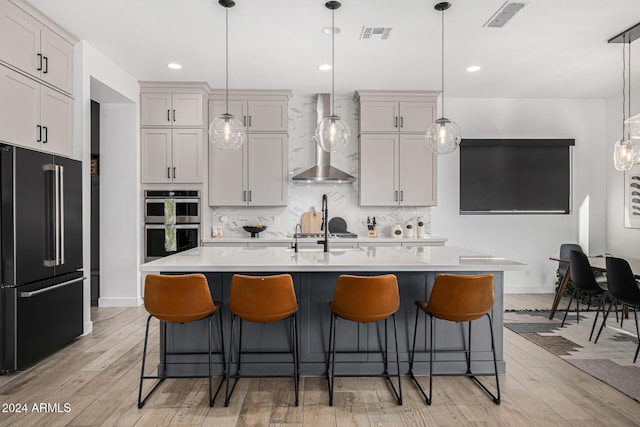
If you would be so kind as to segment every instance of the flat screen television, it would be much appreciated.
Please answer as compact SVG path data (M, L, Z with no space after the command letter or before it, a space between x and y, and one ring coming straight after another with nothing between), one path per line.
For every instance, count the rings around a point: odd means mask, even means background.
M460 214L569 214L571 205L571 147L575 145L575 139L462 139L460 146Z

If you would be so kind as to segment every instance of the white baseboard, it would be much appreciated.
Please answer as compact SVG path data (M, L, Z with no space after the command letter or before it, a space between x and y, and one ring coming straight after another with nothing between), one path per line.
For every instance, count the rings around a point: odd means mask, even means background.
M98 307L135 307L142 306L143 302L142 298L98 298Z
M84 323L83 330L83 334L80 336L84 336L89 334L92 333L93 329L93 322L91 321Z
M540 293L555 293L555 284L521 285L512 285L506 284L504 287L504 294L522 294L533 293L531 294Z

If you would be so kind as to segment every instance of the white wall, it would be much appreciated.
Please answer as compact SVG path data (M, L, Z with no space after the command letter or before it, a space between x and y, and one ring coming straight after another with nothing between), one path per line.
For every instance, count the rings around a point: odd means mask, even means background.
M83 213L84 233L83 237L85 273L90 271L90 228L91 224L90 207L90 143L91 139L90 108L91 99L103 103L104 115L102 124L101 159L100 169L101 185L100 263L101 289L100 305L136 306L141 304L138 269L140 240L138 231L140 186L139 181L139 86L137 80L101 54L85 41L80 41L75 48L74 82L75 110L75 157L83 159ZM90 318L90 280L85 283L85 334L92 330Z
M624 172L616 171L613 165L613 150L615 142L622 138L622 95L607 98L607 109L606 150L605 161L607 184L607 196L606 200L607 214L606 230L607 234L607 249L614 256L623 257L640 258L640 229L624 228ZM640 112L637 107L630 112L632 116ZM636 89L634 98L637 99L637 91Z
M568 215L459 215L459 151L439 158L438 173L438 206L431 209L431 234L449 238L448 244L521 261L529 265L529 271L505 273L505 291L510 292L553 292L556 265L547 258L558 254L561 242L579 242L579 208L588 196L589 232L589 251L593 254L605 251L606 200L605 165L602 159L607 149L606 138L606 105L604 100L532 99L446 99L446 116L459 124L463 138L573 138L577 141L573 151L573 198L572 213Z

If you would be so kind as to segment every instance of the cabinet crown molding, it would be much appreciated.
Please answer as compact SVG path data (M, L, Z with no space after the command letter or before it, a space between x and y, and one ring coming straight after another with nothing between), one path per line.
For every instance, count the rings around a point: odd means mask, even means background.
M207 95L211 90L211 89L207 82L179 82L157 81L139 81L140 91L142 93L165 93L169 92L174 93L189 93L200 92Z
M1 0L12 3L30 15L41 23L73 45L74 45L81 39L55 22L24 0Z
M427 101L435 101L440 94L440 91L419 91L413 90L409 91L387 90L356 90L353 97L354 102L367 101Z
M245 100L249 98L253 100L265 100L274 99L289 100L292 96L292 91L288 89L260 90L248 89L236 89L232 90L229 90L229 100ZM209 99L217 99L221 97L226 97L226 91L223 89L211 89L209 93Z

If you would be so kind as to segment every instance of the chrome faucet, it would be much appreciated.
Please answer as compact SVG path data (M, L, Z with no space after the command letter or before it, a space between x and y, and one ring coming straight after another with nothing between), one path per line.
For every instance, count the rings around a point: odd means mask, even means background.
M323 252L329 252L329 244L328 221L328 202L327 195L323 193L322 200L322 218L321 231L324 231L324 240L318 240L317 243L323 245Z

